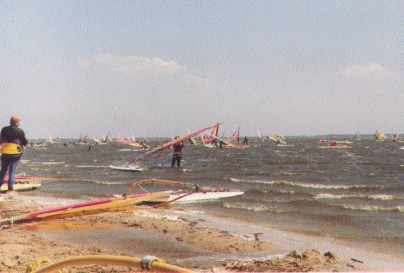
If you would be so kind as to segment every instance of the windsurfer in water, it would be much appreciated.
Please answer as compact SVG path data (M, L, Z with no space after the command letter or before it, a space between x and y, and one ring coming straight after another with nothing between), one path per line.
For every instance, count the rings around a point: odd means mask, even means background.
M248 140L247 136L245 136L243 141L243 145L248 145Z
M173 145L173 154L171 164L171 168L174 168L175 164L177 164L177 168L179 168L181 165L182 155L182 151L184 147L184 145L183 141L180 142ZM178 136L176 136L175 139L176 140L180 137Z
M1 160L0 183L2 185L5 177L8 171L8 191L14 191L14 182L16 171L17 164L21 157L23 152L23 146L25 146L29 143L26 139L25 134L23 130L19 128L21 121L19 117L14 116L10 118L10 126L7 126L2 129L0 134L1 152Z

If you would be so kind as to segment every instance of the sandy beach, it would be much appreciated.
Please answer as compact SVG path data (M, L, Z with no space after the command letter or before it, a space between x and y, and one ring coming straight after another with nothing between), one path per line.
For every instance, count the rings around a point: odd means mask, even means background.
M39 266L74 256L94 254L99 255L104 254L134 256L155 255L174 264L199 271L322 271L346 271L383 270L384 263L389 263L389 269L399 269L403 264L397 260L362 251L332 240L331 238L314 238L308 235L291 233L230 219L208 215L185 207L175 207L164 209L134 209L68 218L4 226L0 234L0 250L2 254L0 265L0 271L9 272L29 272ZM11 197L3 197L1 204L1 217L5 218L48 206L64 203L74 202L75 200L19 194ZM136 269L114 267L108 268L103 267L104 272L126 272ZM97 272L101 268L94 266L73 270L68 272Z
M0 273L89 273L96 272L131 273L166 269L170 272L385 272L404 271L404 38L403 25L404 1L237 1L201 0L29 1L2 0L0 4L0 88L1 92L0 107ZM67 263L71 267L58 271L57 265Z

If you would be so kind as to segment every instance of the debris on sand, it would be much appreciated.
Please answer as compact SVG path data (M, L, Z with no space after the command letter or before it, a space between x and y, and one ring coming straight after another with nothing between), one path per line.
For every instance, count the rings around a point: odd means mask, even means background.
M226 262L223 264L225 271L242 272L269 272L273 271L282 272L297 272L322 271L336 271L347 270L347 267L342 264L331 251L323 254L316 250L307 250L300 254L296 251L292 251L286 256L263 260L255 260L253 259L241 261L232 261Z

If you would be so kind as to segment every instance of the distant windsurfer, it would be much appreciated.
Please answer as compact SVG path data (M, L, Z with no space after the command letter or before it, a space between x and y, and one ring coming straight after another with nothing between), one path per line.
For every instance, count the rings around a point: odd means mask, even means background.
M171 168L175 168L174 167L176 163L177 167L178 169L181 165L182 156L182 152L184 147L184 145L183 141L181 141L173 145L173 154L171 164ZM176 135L175 140L179 139L179 136L177 136Z
M248 145L248 140L247 136L245 136L243 141L243 145Z
M150 147L146 144L146 140L144 140L139 142L139 147L140 145L141 149L146 150Z
M21 118L14 116L10 118L10 126L7 126L2 129L0 134L1 152L1 160L0 183L2 185L8 171L8 191L13 191L14 187L15 177L17 164L21 157L23 152L23 146L26 146L28 143L24 132L19 126L21 122Z

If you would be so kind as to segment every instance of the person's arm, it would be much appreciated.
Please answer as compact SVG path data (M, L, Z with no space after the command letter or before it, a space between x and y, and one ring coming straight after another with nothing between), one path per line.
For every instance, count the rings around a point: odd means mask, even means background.
M20 139L21 145L26 146L28 143L27 138L26 140L25 132L21 129Z
M4 127L1 131L0 136L0 144L4 143L5 141L5 130Z

